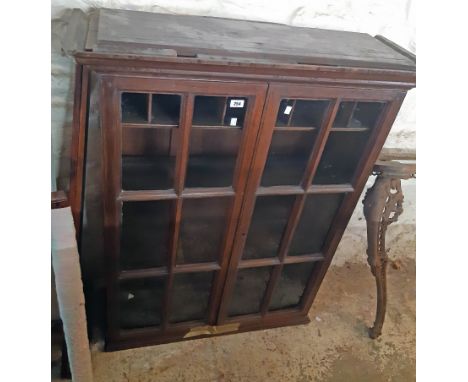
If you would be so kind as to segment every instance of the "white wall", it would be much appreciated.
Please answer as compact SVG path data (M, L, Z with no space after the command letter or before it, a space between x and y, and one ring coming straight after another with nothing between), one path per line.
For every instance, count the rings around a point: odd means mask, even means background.
M52 28L52 121L53 165L57 175L59 187L64 187L68 176L68 161L70 149L73 63L71 59L61 54L58 39L62 25L60 18L66 9L79 8L85 11L97 7L118 8L156 12L214 16L284 23L290 25L363 32L373 35L380 34L392 40L412 52L416 53L415 26L415 8L413 0L295 0L282 1L262 0L160 0L156 1L144 0L125 1L113 0L52 0L52 19L55 19ZM405 210L400 222L390 227L387 238L390 255L395 257L404 256L415 257L415 181L404 181ZM416 129L415 114L416 91L412 89L407 96L385 145L394 148L415 148ZM362 204L359 203L340 246L335 261L341 263L346 260L361 261L365 260L365 222L362 218Z

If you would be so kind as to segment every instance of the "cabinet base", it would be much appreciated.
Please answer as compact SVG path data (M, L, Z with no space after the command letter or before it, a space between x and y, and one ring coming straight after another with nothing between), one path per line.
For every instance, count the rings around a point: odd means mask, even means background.
M186 329L182 330L163 333L154 332L151 334L147 332L145 333L141 332L132 336L128 335L124 337L116 338L107 338L105 351L115 351L141 347L150 346L175 342L212 337L259 330L269 329L287 326L306 324L310 323L310 317L301 315L292 317L286 320L270 319L240 322L237 330L232 331L208 334L202 334L198 336L186 336L190 330ZM235 321L229 321L234 323Z

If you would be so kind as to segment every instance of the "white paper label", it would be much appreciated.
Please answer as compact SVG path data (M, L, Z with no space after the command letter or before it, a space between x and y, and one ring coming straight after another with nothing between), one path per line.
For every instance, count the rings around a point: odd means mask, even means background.
M234 100L230 100L230 107L233 108L243 108L244 106L244 101L246 100L240 100L232 99Z
M237 118L231 118L230 122L230 126L236 126L237 124Z
M292 109L292 106L286 106L285 111L284 109L284 114L285 114L289 115Z
M128 293L128 300L130 300L134 298L134 295L132 293Z

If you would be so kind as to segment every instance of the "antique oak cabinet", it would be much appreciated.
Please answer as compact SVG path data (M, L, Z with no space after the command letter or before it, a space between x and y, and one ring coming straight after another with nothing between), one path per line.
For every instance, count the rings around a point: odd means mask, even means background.
M271 23L102 9L90 16L84 50L76 52L76 78L70 198L81 241L85 278L103 278L106 290L106 346L110 350L310 322L308 313L343 233L406 94L415 84L415 61L413 55L383 37L357 33L294 27ZM86 265L89 253L104 260L90 275Z

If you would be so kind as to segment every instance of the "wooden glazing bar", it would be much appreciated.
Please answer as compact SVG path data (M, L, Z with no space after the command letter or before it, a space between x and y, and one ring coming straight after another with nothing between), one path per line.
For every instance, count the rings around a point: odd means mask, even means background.
M147 124L150 124L152 120L152 93L149 93L147 96L147 100L148 104L147 109Z
M274 131L310 131L315 130L318 128L315 126L309 126L305 127L301 126L287 126L285 127L276 127L275 126Z
M291 264L309 262L321 261L324 260L324 255L320 253L315 253L317 254L309 254L294 256L288 256L284 259L283 263L286 264Z
M211 262L207 263L185 264L176 265L173 269L174 274L180 273L184 273L203 272L220 270L221 268L219 264L215 262Z
M190 135L193 112L194 104L194 94L188 94L182 98L181 110L183 111L180 120L180 127L179 134L181 134L180 139L180 143L177 154L176 164L175 190L178 196L181 194L184 187L185 178L188 159Z
M196 198L213 197L234 196L236 191L231 187L208 187L204 188L186 188L182 191L181 198L189 198L193 199Z
M239 262L238 269L249 268L268 266L276 265L280 264L280 260L276 257L272 258L252 259L246 260L242 260Z
M177 250L178 246L181 219L183 202L182 198L178 198L175 202L174 211L174 219L172 227L172 233L169 250L168 265L168 274L165 286L164 296L162 308L162 321L161 323L163 330L167 327L169 318L169 314L171 305L171 300L173 283L174 277L174 270L176 263Z
M337 184L335 185L332 184L328 185L310 185L306 192L308 194L320 194L327 193L325 194L337 193L341 193L354 192L354 187L350 184Z
M140 279L144 278L157 277L166 276L168 273L168 267L160 267L156 268L149 268L145 269L127 270L121 271L118 277L119 281L133 279Z
M296 195L304 193L304 189L300 186L270 186L268 187L258 187L256 194L257 196L274 195Z
M353 105L350 111L348 117L347 115L346 125L344 126L349 126L350 122L351 122L353 115L357 105L357 104L356 100L354 103L353 101Z
M240 126L235 126L215 125L194 125L193 124L192 129L197 130L197 129L204 130L218 130L235 129L239 130L243 128Z
M274 268L267 286L261 306L261 313L263 317L266 314L272 295L280 276L283 267L283 263L287 255L288 250L293 238L294 233L304 207L306 195L302 193L302 195L297 196L290 215L288 221L287 225L279 246L278 257L280 264L276 265Z
M295 110L296 103L296 99L294 99L292 105L290 106L292 106L289 116L287 126L290 127L292 119L293 114Z
M369 129L365 127L334 127L330 130L333 132L361 132L368 131Z
M144 201L167 200L172 200L177 198L177 195L174 190L144 190L140 191L121 191L117 199L125 202L130 201Z
M124 128L139 129L163 129L176 128L179 126L176 124L167 124L139 123L122 123L122 127Z
M224 103L222 115L221 120L221 125L224 125L224 120L226 115L227 107L227 102L228 98L227 97L223 97L224 99Z
M325 117L322 122L322 125L317 137L317 142L314 147L310 155L309 159L303 179L302 184L303 187L306 191L308 189L311 183L316 171L323 151L325 147L326 143L340 104L340 99L333 99L330 103Z

